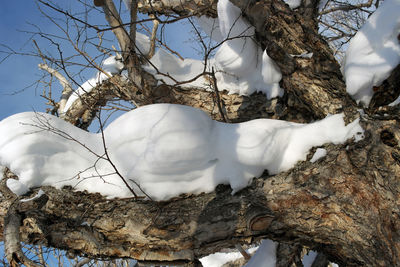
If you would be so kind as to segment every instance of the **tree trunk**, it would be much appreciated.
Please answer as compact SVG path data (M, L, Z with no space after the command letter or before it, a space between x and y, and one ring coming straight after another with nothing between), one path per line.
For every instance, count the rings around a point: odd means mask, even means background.
M327 156L315 163L301 162L289 171L272 176L265 174L260 178L254 180L250 186L232 196L230 187L221 185L212 193L196 195L183 195L168 201L157 202L129 199L108 200L100 195L73 191L71 187L59 190L49 187L42 188L50 199L40 211L25 216L21 230L21 240L28 243L41 244L95 257L130 257L143 261L191 262L200 257L239 243L248 244L264 238L269 238L295 246L299 244L323 253L330 260L338 263L342 266L400 266L400 149L399 145L400 129L396 120L385 120L366 116L361 118L365 133L365 139L355 144L352 140L343 145L326 145ZM327 43L318 35L315 20L315 3L304 5L297 11L293 11L282 1L263 0L259 1L232 1L256 28L258 41L279 66L283 75L281 86L286 91L283 99L267 100L263 94L255 94L249 97L219 93L225 114L231 123L264 117L301 122L308 122L334 113L345 112L347 122L359 117L356 104L346 93L339 67ZM175 103L189 105L203 109L214 119L221 120L222 116L218 108L216 93L157 84L148 73L145 80L147 88L139 89L115 76L112 85L103 84L85 96L70 109L69 120L75 124L87 112L95 110L106 97L117 97L143 105L153 103ZM139 1L138 7L139 11L161 14L197 15L204 14L216 16L216 1L158 1L150 6L155 1ZM5 216L11 203L2 196L3 200L0 205L0 215ZM312 58L294 57L305 52L313 52ZM88 116L89 123L94 118Z

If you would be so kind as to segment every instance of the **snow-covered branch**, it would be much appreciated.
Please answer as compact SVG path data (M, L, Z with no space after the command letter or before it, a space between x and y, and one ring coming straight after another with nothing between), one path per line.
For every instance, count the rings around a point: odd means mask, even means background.
M72 86L64 76L56 70L50 67L46 64L39 64L38 66L39 68L44 70L58 79L63 89L60 101L59 102L58 112L59 114L63 114L65 109L65 106L69 98L73 92Z

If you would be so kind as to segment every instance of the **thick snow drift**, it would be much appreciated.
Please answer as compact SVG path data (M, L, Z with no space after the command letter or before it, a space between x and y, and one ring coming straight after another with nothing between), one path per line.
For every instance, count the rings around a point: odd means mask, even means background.
M184 193L196 193L213 191L217 184L229 184L235 192L246 187L253 177L259 176L266 169L272 174L287 170L300 160L305 160L309 149L329 142L340 143L363 132L357 121L345 126L341 113L310 124L299 124L278 120L260 119L237 124L229 124L213 121L201 110L185 106L168 104L157 104L142 107L125 114L110 124L104 131L104 138L107 150L111 160L129 184L140 194L133 181L139 184L146 193L156 200L166 199ZM122 182L109 162L105 159L102 135L85 132L56 117L42 113L27 112L14 115L0 122L0 165L7 166L19 177L20 181L14 181L13 188L20 193L28 188L44 185L59 187L70 185L79 190L86 190L113 197L129 197L131 193ZM15 183L19 183L21 188L17 189Z
M400 43L398 39L400 32L400 0L385 0L375 12L371 16L365 24L351 40L346 55L342 70L345 76L346 81L347 91L355 100L368 106L373 94L372 86L378 86L389 76L391 72L400 62Z

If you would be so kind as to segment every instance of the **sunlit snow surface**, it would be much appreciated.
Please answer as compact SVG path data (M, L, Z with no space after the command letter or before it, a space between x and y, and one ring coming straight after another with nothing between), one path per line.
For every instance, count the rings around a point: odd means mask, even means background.
M203 266L204 267L219 267L229 262L235 261L243 257L241 253L236 250L231 250L233 251L225 252L217 252L204 257L199 259ZM257 250L258 246L256 247L249 248L247 252L250 254Z
M400 32L400 0L385 0L375 12L371 16L365 24L351 40L348 48L343 66L343 71L346 81L347 91L357 101L368 105L372 97L373 93L372 87L380 85L389 76L391 72L400 62L400 43L398 39Z
M314 154L310 160L310 162L312 162L313 163L326 156L327 152L326 149L321 148L317 148Z
M254 41L255 29L241 15L241 10L235 6L228 0L220 0L217 5L218 19L214 19L203 16L198 20L205 33L209 35L215 42L223 43L217 48L215 58L209 58L206 70L210 72L212 67L215 68L219 91L226 90L230 93L235 93L243 95L249 95L257 91L263 92L270 98L281 96L283 92L279 85L281 78L281 73L275 64L266 53L262 51L258 44ZM200 60L188 59L182 60L162 49L158 49L154 57L150 60L152 64L144 66L147 71L154 74L156 78L162 80L168 84L175 85L175 80L179 82L187 81L202 73L204 69L204 61ZM203 76L196 80L181 86L206 88L210 86L210 80ZM160 74L159 73L168 74L170 77Z
M252 254L255 250L256 252L245 266L246 267L276 267L276 251L278 243L271 240L262 240L262 241L260 246L254 247L249 249L247 253ZM218 252L199 259L204 267L220 267L229 262L237 260L243 257L237 250L236 251L224 252ZM304 267L311 267L313 262L317 256L317 252L313 251L309 251L303 258L302 263ZM334 263L329 263L332 265Z
M277 243L271 240L266 239L265 241L264 239L256 252L245 266L246 267L275 267L276 265L276 251Z
M287 170L300 160L305 160L308 150L314 146L319 146L328 142L341 143L363 131L356 120L345 127L341 113L310 124L299 124L277 120L261 119L235 124L229 124L213 121L201 110L181 105L165 104L157 104L142 107L125 114L110 124L104 131L104 140L111 160L128 183L140 194L132 181L136 181L146 193L156 200L166 199L184 193L196 193L213 191L217 184L229 184L235 192L247 186L253 177L259 177L266 168L272 174ZM0 122L0 165L9 167L20 179L21 189L44 185L52 185L58 187L70 185L79 190L86 190L113 197L129 197L131 193L121 180L105 157L101 134L88 133L56 117L42 113L27 112L14 115ZM13 185L15 191L19 190Z
M301 0L284 0L286 4L288 4L291 9L295 9L299 7L301 4Z

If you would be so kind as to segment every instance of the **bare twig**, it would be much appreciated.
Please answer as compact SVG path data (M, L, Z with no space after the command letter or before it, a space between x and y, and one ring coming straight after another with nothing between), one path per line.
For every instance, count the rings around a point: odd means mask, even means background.
M221 101L218 88L217 85L217 80L215 76L214 68L212 68L212 72L211 75L213 80L213 84L212 84L216 95L217 103L217 104L222 120L225 122L227 122L227 120L224 113L222 108Z
M324 10L319 13L319 15L323 15L329 13L337 11L348 11L365 7L369 7L372 5L373 1L374 0L368 0L368 2L355 5L349 4L351 3L339 5L330 9Z
M67 12L56 7L55 6L41 0L39 0L37 1L48 7L71 18L72 19L78 21L86 26L90 28L92 28L98 31L100 31L100 29L96 26L89 24L88 23L73 16Z
M134 196L137 200L139 197L134 191L132 187L131 187L123 176L119 171L115 164L114 163L111 159L109 155L104 134L104 131L103 124L100 118L100 114L99 113L98 117L101 133L102 140L106 159L110 164L113 168L115 172L121 179L125 185ZM136 185L143 194L151 200L153 201L153 200L141 187L137 182L132 179L128 179L131 181Z
M238 250L242 255L245 259L245 260L249 260L251 257L243 248L240 244L235 244L236 249L238 249Z

